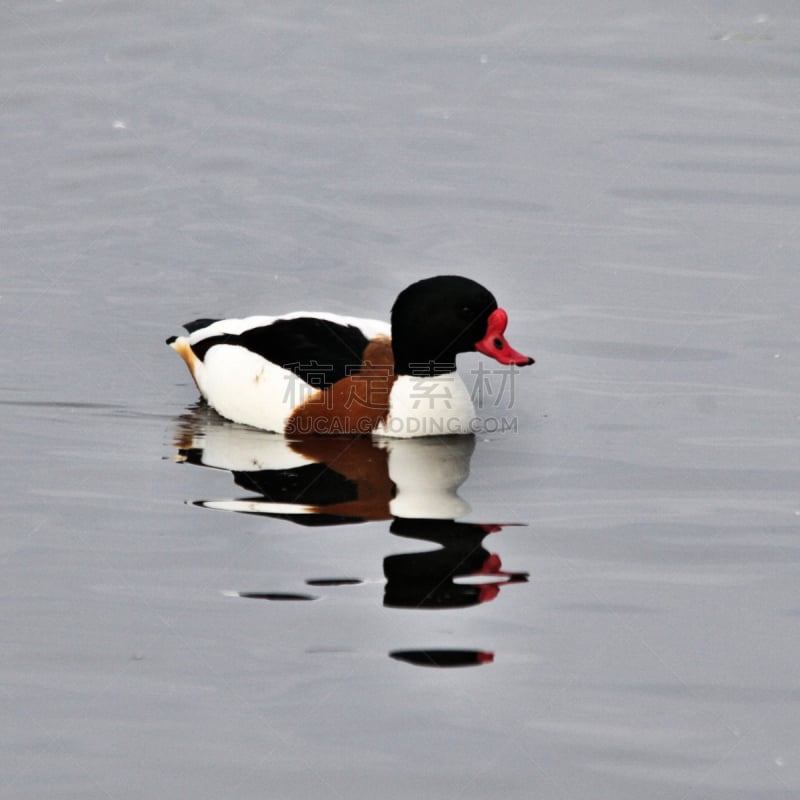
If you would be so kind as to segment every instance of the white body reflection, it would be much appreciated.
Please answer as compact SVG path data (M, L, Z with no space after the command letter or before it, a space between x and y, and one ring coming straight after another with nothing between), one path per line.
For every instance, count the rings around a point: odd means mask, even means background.
M467 477L474 444L473 436L450 436L403 440L347 437L309 437L293 439L233 424L221 419L202 406L192 414L183 417L175 444L179 451L178 460L234 473L237 483L258 492L258 497L200 501L204 507L238 512L289 516L339 512L349 518L378 519L404 518L453 519L468 514L470 507L457 493Z

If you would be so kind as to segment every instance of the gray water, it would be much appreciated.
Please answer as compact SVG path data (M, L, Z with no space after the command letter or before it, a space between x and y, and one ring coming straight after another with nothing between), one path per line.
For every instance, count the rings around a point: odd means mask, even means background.
M800 420L797 322L800 191L800 13L795 2L413 4L149 2L7 2L0 10L0 254L2 477L0 720L0 793L7 798L189 798L428 797L736 799L797 797L800 792L800 599ZM315 309L385 318L397 292L414 279L453 271L485 282L510 314L509 341L537 360L500 399L499 374L480 414L516 429L478 434L458 494L468 507L457 519L505 527L478 542L508 574L454 579L453 586L497 584L480 603L431 609L387 605L389 557L435 550L434 543L392 534L390 518L325 526L222 510L226 501L255 496L234 483L230 469L200 467L213 436L257 450L265 435L228 425L199 408L188 374L162 341L192 317ZM484 359L467 355L460 364L468 383ZM475 657L471 666L443 667L452 653Z

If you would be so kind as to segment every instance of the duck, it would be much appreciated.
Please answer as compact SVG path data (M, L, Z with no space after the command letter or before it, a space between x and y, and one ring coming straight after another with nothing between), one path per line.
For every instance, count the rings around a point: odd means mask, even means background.
M185 324L186 336L171 336L165 341L185 362L202 398L221 416L234 422L282 435L368 435L392 438L474 434L478 428L472 397L455 369L457 354L477 351L507 366L528 366L535 360L513 349L504 336L509 316L488 289L472 279L454 275L440 275L417 281L400 292L391 309L390 322L323 312L293 312L275 316L254 316L226 319L201 318Z

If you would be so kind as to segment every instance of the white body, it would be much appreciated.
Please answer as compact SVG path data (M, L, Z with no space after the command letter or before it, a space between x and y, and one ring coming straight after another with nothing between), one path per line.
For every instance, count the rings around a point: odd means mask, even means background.
M390 393L389 412L386 421L373 431L373 435L397 438L413 438L423 436L438 436L454 434L466 434L474 432L475 422L475 411L469 394L457 371L431 377L422 377L402 375L397 378Z
M193 373L198 389L211 406L225 418L268 431L284 432L290 416L316 389L293 373L238 345L218 344L209 349L204 360L194 362ZM398 376L390 393L387 421L373 431L373 435L394 438L408 438L473 433L475 424L474 407L465 385L456 372L430 377ZM185 337L177 337L172 346L178 351L212 337L228 334L238 335L250 329L268 325L279 319L313 317L359 328L367 339L390 335L390 325L377 320L347 317L321 312L294 312L277 317L261 316L220 320Z

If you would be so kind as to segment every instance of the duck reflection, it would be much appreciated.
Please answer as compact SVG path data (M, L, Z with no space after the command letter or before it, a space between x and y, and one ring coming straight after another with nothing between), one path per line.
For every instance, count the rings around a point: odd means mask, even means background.
M470 508L457 492L467 477L475 440L468 436L381 440L362 437L313 437L293 439L241 427L223 420L202 405L179 418L175 442L178 461L232 472L235 484L252 495L240 498L196 501L197 506L276 518L307 526L329 526L386 520L392 535L438 545L437 549L388 555L382 563L385 577L384 606L414 609L448 609L473 606L495 599L503 586L527 581L527 572L504 572L499 556L484 547L486 537L503 529L504 525L458 521ZM448 666L491 663L491 654L483 651L427 651L394 652L391 657L425 666ZM290 595L250 591L239 596L263 599L314 599L311 595ZM350 585L359 579L328 578L307 581L310 586Z

